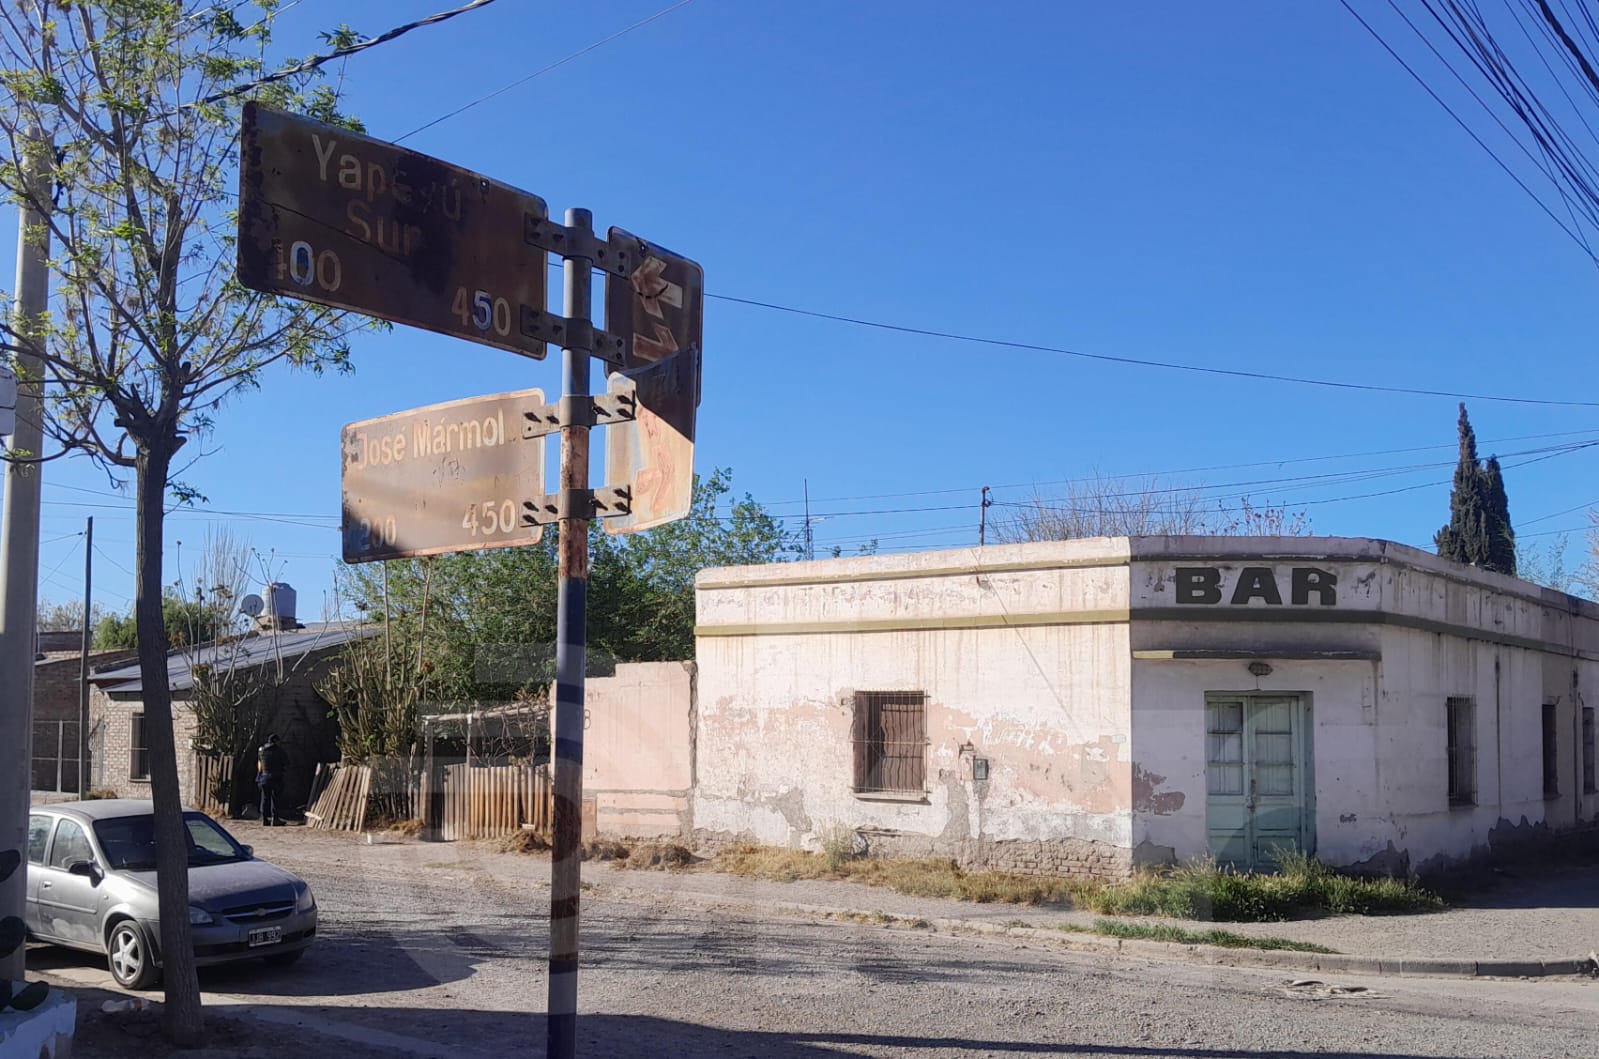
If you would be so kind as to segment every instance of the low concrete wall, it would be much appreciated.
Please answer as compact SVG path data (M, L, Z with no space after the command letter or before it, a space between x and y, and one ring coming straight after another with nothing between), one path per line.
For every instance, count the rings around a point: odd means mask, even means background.
M619 663L614 676L587 680L584 743L584 795L597 807L596 828L599 835L640 838L687 837L691 831L690 796L694 781L693 735L696 671L693 662Z

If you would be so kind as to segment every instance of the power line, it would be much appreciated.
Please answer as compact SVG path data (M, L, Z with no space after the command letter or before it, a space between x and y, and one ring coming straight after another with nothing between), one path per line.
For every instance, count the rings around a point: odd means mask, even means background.
M434 14L394 28L379 35L332 51L239 85L212 94L186 106L195 106L211 104L240 95L253 89L310 71L334 59L345 57L387 42L421 27L438 23L494 2L494 0L469 0L469 2L455 9Z
M1599 401L1519 397L1341 381L1246 370L1215 367L1089 352L1042 344L956 333L793 307L770 302L706 292L707 298L824 320L897 333L1035 352L1053 353L1088 360L1132 366L1167 369L1201 374L1347 390L1540 406L1599 408Z
M1599 267L1599 259L1579 235L1557 217L1553 211L1470 126L1399 54L1346 0L1338 0L1344 8L1405 70L1542 210L1547 216L1579 246L1595 265Z
M569 63L598 48L657 20L689 4L693 0L680 0L678 2L582 48L523 77L475 99L396 138L393 142L397 143L462 113L484 102Z

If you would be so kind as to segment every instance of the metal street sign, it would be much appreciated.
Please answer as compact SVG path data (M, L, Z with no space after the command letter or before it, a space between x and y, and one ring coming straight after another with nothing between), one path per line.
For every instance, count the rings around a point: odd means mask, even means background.
M694 430L700 387L703 304L703 269L696 263L613 227L607 234L612 247L630 247L636 265L628 278L606 277L606 331L624 338L626 370L610 376L609 391L613 396L628 395L635 399L634 419L608 426L605 440L607 483L631 488L628 513L604 518L606 532L627 535L685 517L692 503Z
M249 103L244 107L241 146L238 276L247 288L339 307L540 358L546 356L545 335L538 325L546 306L546 252L520 237L530 217L539 223L547 218L547 205L539 197L425 155L300 116Z
M627 279L607 273L605 293L606 330L625 340L624 365L629 368L660 361L678 350L703 347L703 270L699 264L613 226L606 240L612 248L626 253L635 264Z
M524 410L545 404L542 390L532 389L434 405L349 424L343 429L343 559L349 563L535 544L542 528L520 526L524 500L544 493L544 437L523 439Z
M629 487L628 511L604 518L607 533L626 534L649 529L687 516L692 503L694 434L699 389L700 355L695 347L676 352L659 362L610 376L608 390L614 396L630 394L634 397L634 419L609 425L605 436L606 482Z

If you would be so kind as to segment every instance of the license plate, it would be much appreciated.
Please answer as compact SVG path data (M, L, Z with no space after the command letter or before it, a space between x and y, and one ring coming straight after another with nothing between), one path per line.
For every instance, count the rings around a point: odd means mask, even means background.
M248 934L247 942L249 947L254 947L280 943L282 939L282 927L267 927L251 930Z

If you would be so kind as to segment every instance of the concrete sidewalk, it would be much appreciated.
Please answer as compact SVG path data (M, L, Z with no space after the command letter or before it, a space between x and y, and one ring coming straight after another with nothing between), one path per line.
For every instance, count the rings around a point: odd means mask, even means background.
M852 918L869 917L900 924L1011 935L1079 949L1202 960L1217 963L1366 973L1525 977L1597 973L1594 952L1599 949L1599 868L1569 867L1504 874L1497 885L1439 912L1384 916L1333 916L1269 923L1215 923L1147 917L1111 917L1054 907L975 903L950 899L913 897L853 882L814 880L774 882L705 871L670 872L629 870L593 862L584 865L584 877L597 893L721 907ZM1337 955L1229 948L1134 940L1063 931L1062 926L1090 928L1099 920L1117 920L1146 925L1167 924L1197 932L1217 928L1244 936L1280 938L1330 947Z

